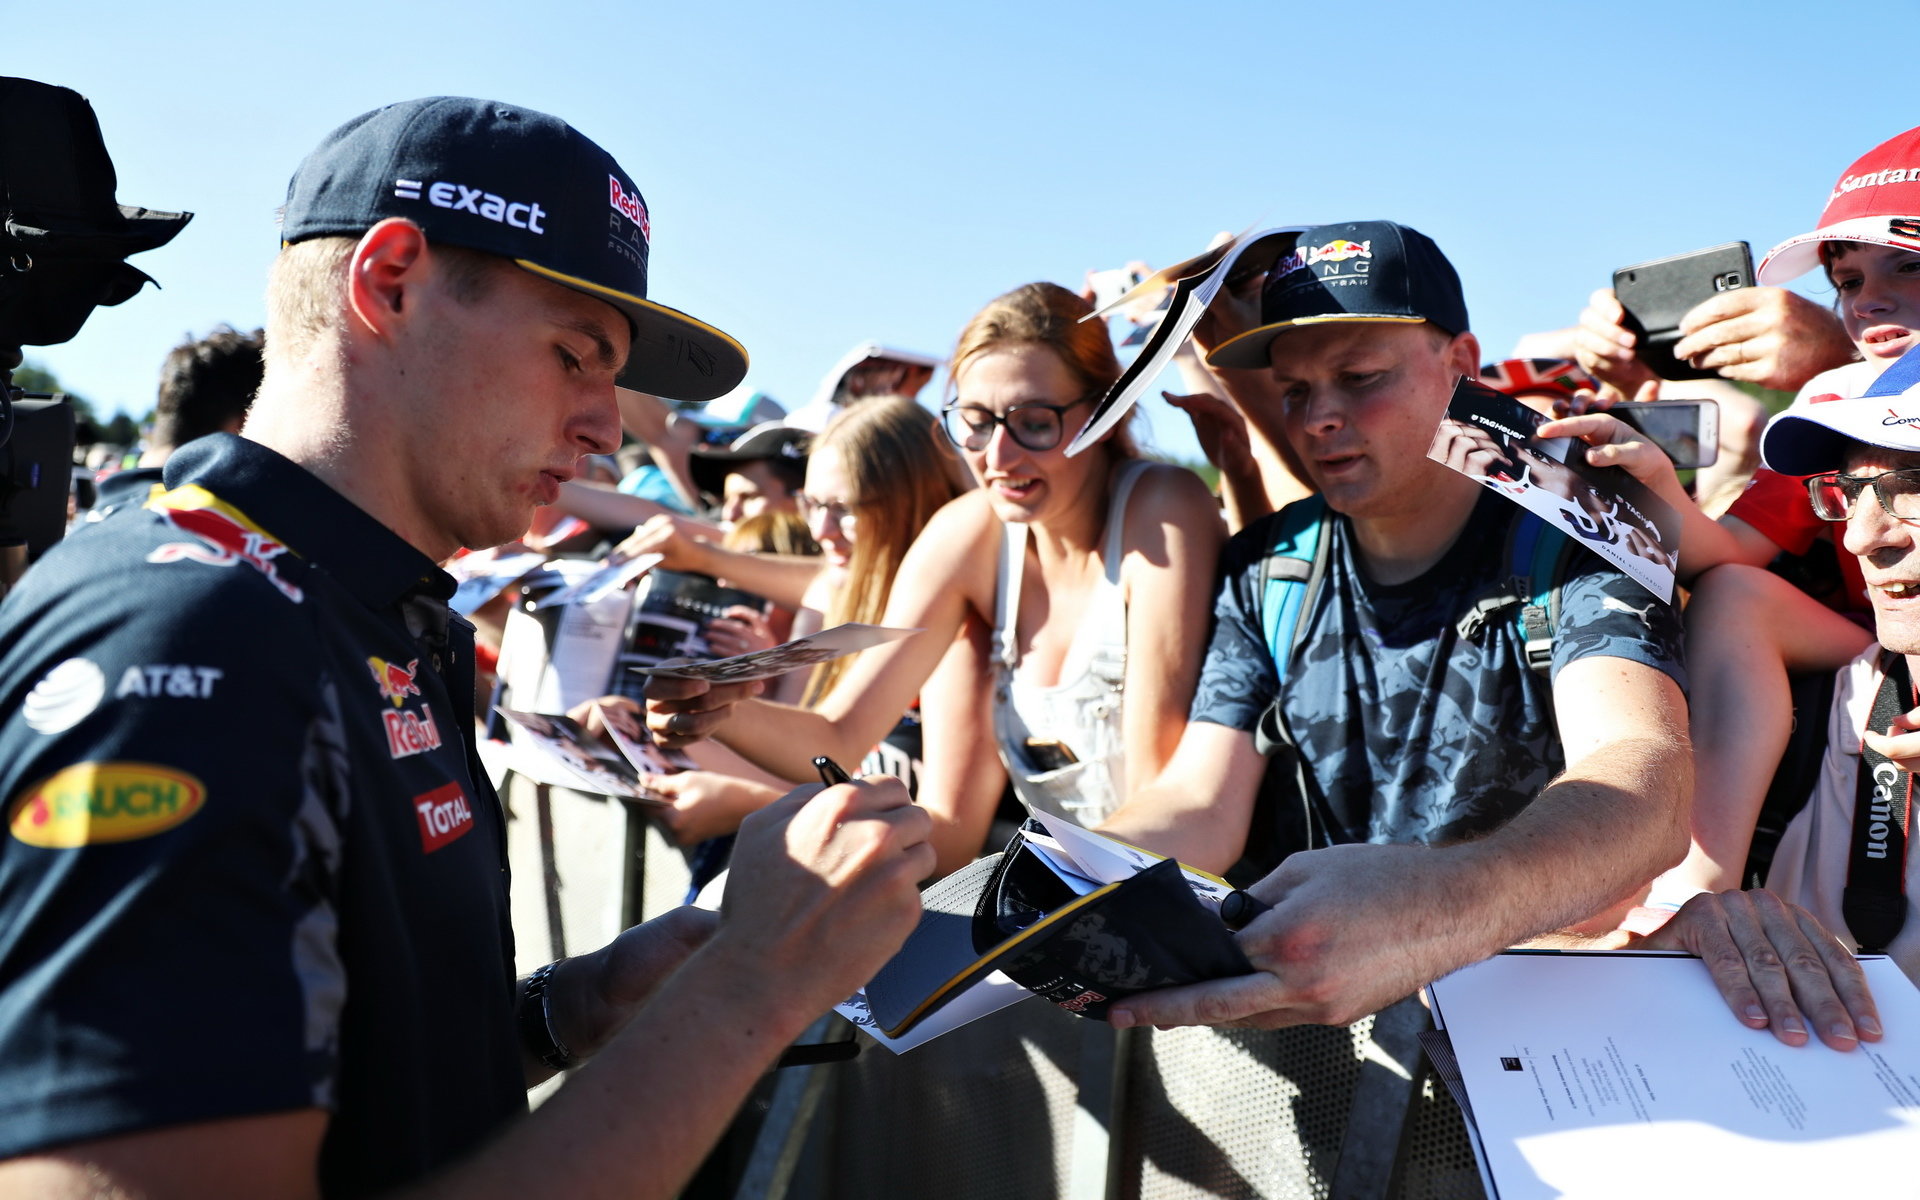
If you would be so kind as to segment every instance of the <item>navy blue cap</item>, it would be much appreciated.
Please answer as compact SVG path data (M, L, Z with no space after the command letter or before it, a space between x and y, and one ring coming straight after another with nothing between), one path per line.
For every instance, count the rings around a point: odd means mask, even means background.
M1207 357L1210 365L1234 368L1263 368L1269 365L1269 346L1275 337L1296 326L1335 322L1428 322L1453 335L1469 329L1465 302L1457 272L1431 239L1413 229L1388 221L1361 221L1312 227L1298 234L1290 253L1284 250L1268 273L1261 297L1261 325L1220 345Z
M648 207L631 178L606 151L556 117L503 103L459 97L430 97L391 105L355 118L330 133L299 167L289 185L281 232L283 246L321 236L358 235L385 218L404 217L421 227L430 240L497 255L554 282L607 302L628 317L635 338L619 386L680 400L707 400L723 395L743 380L747 353L734 338L689 316L646 299L651 230Z

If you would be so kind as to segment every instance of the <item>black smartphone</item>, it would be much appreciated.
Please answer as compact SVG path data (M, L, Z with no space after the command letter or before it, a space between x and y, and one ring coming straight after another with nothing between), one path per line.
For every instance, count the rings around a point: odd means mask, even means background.
M1625 312L1624 326L1637 335L1636 357L1663 380L1686 380L1718 377L1715 371L1698 369L1675 357L1671 349L1681 336L1677 327L1682 317L1694 307L1720 293L1753 285L1754 277L1750 248L1743 240L1622 268L1614 272L1614 290Z
M1683 470L1710 466L1718 459L1718 403L1709 399L1673 399L1621 403L1608 410L1610 414L1636 429L1665 452L1676 468Z

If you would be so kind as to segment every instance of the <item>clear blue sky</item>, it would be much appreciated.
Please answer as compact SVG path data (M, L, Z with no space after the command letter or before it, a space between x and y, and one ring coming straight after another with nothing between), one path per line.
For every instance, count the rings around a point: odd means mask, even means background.
M173 10L108 1L8 23L6 71L72 87L91 98L118 168L121 202L199 214L170 246L132 259L163 285L95 315L71 344L26 352L104 410L150 408L159 361L173 343L216 324L259 325L264 274L277 245L273 215L293 166L331 126L384 102L437 92L489 96L558 113L612 151L643 188L654 222L652 295L730 331L750 348L754 384L796 407L841 353L866 338L943 355L966 317L999 291L1041 277L1077 287L1086 269L1183 258L1224 228L1378 217L1400 220L1433 235L1461 270L1475 329L1496 358L1523 332L1568 324L1616 266L1740 238L1763 249L1811 226L1835 177L1861 151L1915 121L1909 81L1875 39L1901 39L1912 3L1815 11L1805 4L1547 3L1293 5L1280 3L657 4L644 2L407 4L339 0L316 8L204 2ZM1147 439L1176 454L1197 454L1183 417L1154 401ZM1824 299L1817 275L1799 286Z

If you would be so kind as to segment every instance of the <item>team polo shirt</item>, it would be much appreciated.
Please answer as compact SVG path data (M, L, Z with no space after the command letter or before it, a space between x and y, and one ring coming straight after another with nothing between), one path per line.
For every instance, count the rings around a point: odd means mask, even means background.
M33 567L0 609L0 784L8 830L0 842L0 1157L150 1127L315 1107L330 1110L320 1178L328 1196L365 1195L412 1180L469 1150L526 1105L512 1013L514 991L503 813L472 748L472 629L445 608L454 583L427 558L306 471L255 443L219 434L182 448L166 467L164 491L80 530Z

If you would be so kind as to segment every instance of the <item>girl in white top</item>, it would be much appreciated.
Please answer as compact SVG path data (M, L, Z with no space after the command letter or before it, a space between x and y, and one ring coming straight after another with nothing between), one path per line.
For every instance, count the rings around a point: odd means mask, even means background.
M1129 466L1138 456L1123 427L1074 458L1064 450L1121 371L1102 322L1080 322L1091 306L1063 287L1029 284L993 301L963 329L950 367L956 393L942 421L982 486L944 506L913 545L897 574L883 623L927 632L856 656L831 694L812 712L753 700L733 706L713 735L768 770L794 778L818 754L853 763L887 732L945 652L971 623L998 632L999 657L1012 681L997 718L1001 755L1023 777L1023 795L1042 796L1044 777L1070 754L1093 779L1071 789L1073 802L1032 800L1090 821L1160 772L1183 730L1204 647L1215 567L1224 532L1213 497L1191 471L1164 465ZM1074 676L1113 656L1075 639L1083 626L1097 627L1115 589L1124 613L1124 664L1104 715L1051 716L1022 701L1063 686L1073 711ZM991 814L971 805L935 829L941 871L951 871L977 850ZM649 721L664 741L684 742L691 723L681 713L722 707L708 696L649 711ZM943 712L923 705L924 723L990 720L983 712ZM1019 565L1019 585L999 588L1005 553ZM1026 528L1010 547L1005 526ZM1131 494L1114 502L1123 473ZM982 762L978 770L998 775L1000 764Z

